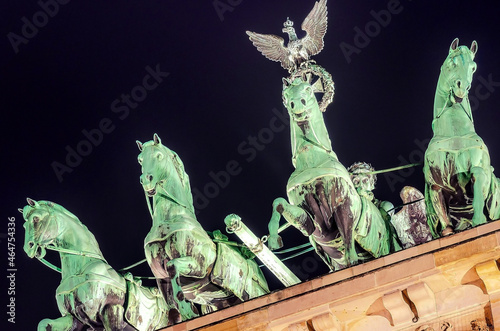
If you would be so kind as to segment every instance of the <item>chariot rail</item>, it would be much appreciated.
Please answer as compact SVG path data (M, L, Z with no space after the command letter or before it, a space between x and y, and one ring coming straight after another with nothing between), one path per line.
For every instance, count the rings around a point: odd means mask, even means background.
M225 220L226 228L229 233L235 233L240 239L261 261L286 287L300 283L301 281L291 270L284 265L282 261L275 256L269 249L241 220L239 216L233 214L226 216Z

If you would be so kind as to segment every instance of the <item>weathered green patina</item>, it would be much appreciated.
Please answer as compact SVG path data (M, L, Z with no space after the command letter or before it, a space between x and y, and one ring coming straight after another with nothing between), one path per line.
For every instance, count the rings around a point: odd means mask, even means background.
M414 164L376 171L370 164L363 162L356 162L348 168L352 180L362 200L366 199L373 202L379 209L383 217L386 222L386 226L392 237L392 250L396 251L401 248L409 248L433 239L428 227L423 194L417 189L410 186L405 186L400 192L400 196L404 205L396 207L389 201L382 201L375 198L373 192L377 178L375 174L397 170L403 167L414 166ZM396 213L394 211L400 207L403 207Z
M276 257L264 243L265 240L257 238L242 221L238 215L234 214L229 214L224 220L226 227L226 231L237 235L255 256L257 256L262 263L287 287L300 283L300 279L289 269L285 266L281 260Z
M158 282L159 287L165 297L169 310L169 321L173 323L192 318L199 315L196 304L201 305L201 312L205 313L265 294L269 292L265 278L253 259L247 258L235 247L219 241L215 243L196 219L189 180L181 160L176 153L161 144L160 138L155 134L154 139L143 144L137 141L140 152L138 160L142 167L141 183L149 206L151 196L154 203L150 206L153 222L152 227L145 240L145 252L147 260Z
M363 210L368 210L372 208L369 202L377 207L385 223L367 224L361 225L357 228L366 230L372 227L381 227L378 229L372 231L381 233L388 232L389 236L390 250L392 252L401 250L401 246L394 228L391 222L391 219L394 214L394 205L388 201L383 201L375 198L373 191L375 188L375 184L377 179L374 168L369 164L365 162L356 162L347 169L351 177L351 179L360 197L363 206Z
M451 43L448 55L441 69L436 91L434 105L434 116L432 124L434 135L425 153L424 173L426 184L425 192L429 226L434 237L451 234L455 231L486 223L488 219L495 220L500 217L500 199L499 180L494 176L487 147L475 131L468 95L476 65L474 58L477 51L477 43L473 41L471 47L458 46L458 38Z
M270 234L268 244L271 249L281 248L282 244L278 231L280 216L283 215L286 220L307 236L319 255L333 271L355 264L361 259L381 256L390 253L392 239L380 212L370 199L361 198L351 180L350 176L333 151L330 139L313 88L308 81L301 76L300 69L289 79L284 79L283 101L289 113L291 134L292 160L295 170L287 182L287 193L290 204L283 198L277 198L273 203L273 212L269 225ZM366 252L356 252L356 242ZM328 80L321 77L322 85L328 84Z
M25 235L24 250L30 258L44 259L47 249L59 250L60 254L62 279L56 291L56 300L62 317L53 320L45 319L39 323L38 330L54 331L59 330L80 330L86 326L92 329L112 331L134 328L138 330L151 331L167 326L167 306L157 288L146 288L130 275L123 276L110 267L104 258L92 233L71 213L60 205L46 201L35 201L28 198L28 205L23 208Z

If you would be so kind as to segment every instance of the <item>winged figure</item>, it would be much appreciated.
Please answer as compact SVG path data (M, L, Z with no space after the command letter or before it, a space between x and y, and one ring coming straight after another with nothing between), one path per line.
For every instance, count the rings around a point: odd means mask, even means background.
M292 21L288 18L284 24L283 33L288 33L289 41L286 47L284 45L284 39L278 36L269 34L263 34L247 31L246 32L255 47L267 58L273 61L281 62L282 67L289 70L290 72L299 67L301 63L309 61L310 57L320 52L324 48L324 43L323 39L327 29L327 9L326 4L327 0L319 0L315 5L302 24L301 28L307 33L305 37L298 39Z

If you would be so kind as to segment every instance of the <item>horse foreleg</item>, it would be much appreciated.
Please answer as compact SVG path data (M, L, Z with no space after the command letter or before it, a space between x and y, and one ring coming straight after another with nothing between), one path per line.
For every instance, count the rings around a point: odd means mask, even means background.
M334 211L334 219L336 220L336 224L343 239L344 247L344 257L347 267L351 266L358 263L359 258L356 250L354 236L354 216L351 205L352 201L347 200L342 204L337 206L337 207Z
M38 323L37 331L77 331L82 330L83 324L76 319L71 315L67 315L54 320L50 319L44 319Z
M158 287L164 298L167 306L168 325L176 324L182 322L183 320L178 308L177 309L177 304L174 298L172 286L172 282L170 276L167 274L166 278L158 279L157 280Z
M276 244L277 248L282 247L281 239L278 234L278 230L280 215L281 215L292 225L299 230L306 236L310 236L315 230L313 222L307 213L302 208L289 204L284 198L276 198L273 203L273 213L269 224L270 238L271 242L267 244L272 250Z
M172 290L172 298L178 311L182 317L182 320L190 319L199 316L194 310L193 304L186 299L181 287L180 280L180 275L191 275L195 274L200 277L207 273L207 270L201 270L201 264L193 257L188 256L177 258L167 261L166 268L171 280Z
M328 227L327 224L329 220L327 214L323 209L320 201L320 204L318 204L312 193L308 193L310 194L306 194L305 199L310 209L312 210L314 218L314 225L317 230L319 230L321 235L324 236L332 226Z
M327 229L331 229L332 225L331 221L332 215L332 213L328 203L328 201L325 194L324 189L323 183L321 181L316 184L316 192L318 197L319 203L319 207L320 209Z
M269 249L274 250L284 247L283 246L282 238L278 235L279 224L283 210L284 209L283 204L289 204L286 200L282 198L278 198L273 201L273 206L272 215L270 220L268 224L269 236L267 243Z
M426 192L431 203L435 215L431 215L429 216L432 223L428 225L433 229L435 229L435 235L447 236L453 234L454 232L452 225L449 218L443 194L441 188L436 185L430 185L428 184L426 188ZM442 224L443 230L439 232L439 224Z
M122 305L115 304L113 305L107 305L104 309L102 313L102 320L105 330L108 331L123 330L127 324L124 321L124 309Z
M486 197L484 190L487 184L487 176L483 168L479 167L472 167L471 172L473 179L473 199L472 203L474 211L474 214L472 220L472 226L480 225L486 223L486 217L484 214L484 209Z

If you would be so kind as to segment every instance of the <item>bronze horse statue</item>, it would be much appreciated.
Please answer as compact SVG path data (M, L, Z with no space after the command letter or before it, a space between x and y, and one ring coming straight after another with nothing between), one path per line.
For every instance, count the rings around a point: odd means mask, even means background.
M476 67L474 60L478 47L476 41L472 42L470 49L465 46L458 46L459 41L457 37L451 44L448 55L441 68L436 91L434 105L434 116L432 124L434 135L430 142L425 154L424 171L426 186L425 192L429 226L434 237L448 235L472 226L483 224L490 220L497 220L500 216L500 200L499 179L494 176L487 147L475 130L468 94Z
M400 248L377 207L367 198L359 195L346 169L339 161L334 151L313 89L307 78L300 74L300 70L288 79L284 79L283 94L283 101L289 113L291 134L292 162L295 168L287 183L287 192L290 203L284 198L277 198L273 203L273 212L269 225L268 245L272 250L282 247L282 241L278 233L279 221L281 216L307 236L315 249L332 271L356 264L360 260L382 256ZM317 65L310 66L320 68L314 71L324 76L324 70ZM328 83L329 79L323 79Z
M167 326L167 306L163 297L157 288L147 288L140 285L140 281L135 279L129 274L123 276L108 265L101 252L94 236L73 214L61 206L52 202L27 199L28 203L21 211L25 220L25 239L24 250L30 258L35 257L46 263L50 263L44 260L47 248L60 252L62 280L56 291L56 301L62 317L55 319L43 319L38 326L39 331L99 330L114 331L120 330L131 331L135 330L146 331L153 331Z
M140 152L138 160L142 168L142 174L140 178L153 219L153 225L144 242L146 258L157 280L159 288L163 294L169 307L169 321L173 323L199 316L199 311L195 304L201 305L201 313L208 313L270 292L266 281L258 266L252 258L246 258L241 251L219 240L215 243L197 220L195 213L189 180L181 160L177 154L162 144L158 135L154 134L153 140L145 143L137 142ZM151 197L153 202L151 207L150 202Z

